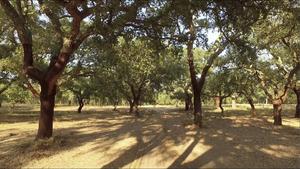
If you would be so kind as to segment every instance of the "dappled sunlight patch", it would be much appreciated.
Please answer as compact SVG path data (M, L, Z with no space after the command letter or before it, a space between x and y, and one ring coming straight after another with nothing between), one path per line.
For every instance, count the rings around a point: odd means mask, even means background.
M130 134L127 134L125 135L118 141L111 144L106 151L110 153L107 154L110 154L114 156L120 151L128 149L132 146L136 145L138 142L135 137L131 137Z
M100 168L104 166L119 168L125 167L144 168L165 168L170 166L176 161L178 166L183 168L206 167L228 167L228 168L245 166L244 163L251 167L262 167L275 166L272 160L282 159L280 167L285 168L288 162L296 159L300 154L297 149L300 145L299 129L285 125L278 128L273 126L271 116L251 118L247 115L227 116L223 118L213 117L215 114L206 113L205 122L206 127L200 129L194 125L192 115L185 112L180 112L176 109L157 108L153 111L147 111L143 117L137 119L133 115L101 111L91 112L80 114L66 112L59 115L54 123L54 137L52 142L38 145L32 144L37 128L37 123L23 122L0 124L0 156L7 156L5 160L11 163L19 160L15 167L39 168L43 167L64 168L79 168L83 167ZM294 119L283 117L284 123L295 123ZM0 164L4 164L4 160L0 158ZM289 166L296 167L295 162ZM269 123L266 118L271 119ZM17 156L16 160L11 158ZM285 152L280 157L281 152Z
M299 148L293 146L277 145L268 145L268 146L261 149L259 150L261 151L272 156L279 158L289 158L297 156L296 154L300 155L300 151Z
M219 134L223 134L224 132L221 130L220 130L215 131Z
M283 120L283 124L287 126L300 129L300 119L294 118L284 118Z
M183 165L194 161L198 159L200 157L204 155L212 149L213 147L209 145L198 144L196 145L195 146L192 151L188 156L182 163ZM211 167L209 164L207 167Z
M158 168L164 166L168 166L171 162L172 159L176 158L179 154L177 147L181 147L184 145L180 145L174 146L174 144L166 144L168 143L161 145L152 150L144 156L143 155L144 163L137 168Z
M39 140L21 139L14 143L12 142L8 144L14 144L14 150L12 150L6 151L7 155L13 155L14 157L15 158L10 158L4 159L6 165L10 166L11 167L16 167L24 163L33 159L39 160L40 159L51 156L51 155L55 154L56 151L61 151L67 148L68 146L67 139L62 137L53 137L49 139L45 140Z
M234 139L235 138L229 137L225 137L225 141L233 141Z

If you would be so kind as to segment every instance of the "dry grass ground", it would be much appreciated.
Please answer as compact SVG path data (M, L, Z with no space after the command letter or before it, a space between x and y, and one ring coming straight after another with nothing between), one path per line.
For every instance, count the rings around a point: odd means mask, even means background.
M127 113L122 109L118 112L114 112L109 108L87 107L82 114L75 113L76 107L58 107L54 124L54 139L42 142L35 142L34 138L37 130L37 107L18 107L13 110L0 109L0 167L20 168L80 168L84 167L93 168L246 168L300 168L300 124L299 120L292 118L292 111L286 111L283 118L283 126L277 127L273 126L270 111L272 110L265 108L259 111L259 116L255 118L250 118L248 111L244 108L225 111L226 116L221 118L218 112L207 109L205 115L205 128L199 129L192 125L192 115L174 107L168 107L142 108L143 117L138 119Z

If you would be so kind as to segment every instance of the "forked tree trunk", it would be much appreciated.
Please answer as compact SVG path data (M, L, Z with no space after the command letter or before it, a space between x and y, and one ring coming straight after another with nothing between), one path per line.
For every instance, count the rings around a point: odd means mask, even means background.
M56 87L57 80L60 76L64 70L66 65L69 61L70 57L83 41L90 36L90 32L86 31L84 32L80 31L81 24L80 24L82 20L90 15L87 11L89 9L84 9L83 11L77 12L77 4L71 3L66 4L66 9L72 18L72 22L71 31L68 35L64 35L59 31L57 29L61 30L61 24L57 24L56 32L59 37L59 43L56 47L60 47L60 51L57 57L52 57L46 72L41 71L41 70L34 66L34 61L32 47L32 34L30 29L27 24L26 17L25 17L15 9L11 2L7 0L1 0L0 4L5 14L12 20L18 35L18 38L22 44L23 49L24 53L23 62L23 72L30 78L39 82L41 87L40 100L40 112L39 127L38 132L36 138L38 139L42 138L42 139L51 137L53 132L53 122L54 108L56 91ZM59 23L59 19L55 17L49 17L50 13L45 8L45 14L50 18L51 22ZM38 1L39 5L43 6L43 1ZM83 13L87 13L89 14L85 16Z
M282 105L281 101L276 101L278 100L274 101L273 102L273 111L274 125L282 125L282 119L281 115L282 109Z
M300 118L300 89L296 90L298 89L294 89L294 91L297 97L297 102L296 107L295 118Z
M46 139L51 137L53 132L53 123L54 109L55 101L56 89L56 85L51 89L48 84L44 83L45 84L41 84L40 101L40 114L38 132L36 138L37 139Z
M252 117L256 116L256 110L253 100L250 96L247 96L247 100L251 108L251 113Z
M195 68L193 51L194 41L196 40L196 36L197 30L196 32L195 26L193 22L193 17L194 11L192 5L192 3L189 3L189 15L187 19L189 30L190 37L188 38L187 45L187 56L188 62L191 81L193 91L194 101L194 122L196 126L202 127L202 115L201 96L201 92L203 88L207 74L214 61L219 55L224 50L228 43L228 41L223 42L225 43L219 44L219 41L216 41L220 47L212 53L210 54L208 59L202 70L200 77L199 78Z
M81 113L82 111L82 109L84 105L84 99L80 97L77 97L78 102L79 106L78 109L78 113Z

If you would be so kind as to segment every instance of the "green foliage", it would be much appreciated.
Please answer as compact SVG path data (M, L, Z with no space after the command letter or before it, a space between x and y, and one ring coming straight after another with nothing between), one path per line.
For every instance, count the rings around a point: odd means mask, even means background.
M293 6L294 1L248 1L238 0L222 1L212 0L210 1L110 1L102 10L93 10L93 15L81 22L80 30L86 31L91 27L92 35L76 50L59 82L59 100L70 100L77 96L87 99L92 98L100 99L110 104L118 104L127 100L131 100L139 95L141 101L145 103L173 103L173 99L184 101L187 95L192 97L189 69L187 62L187 52L184 44L189 38L188 25L191 14L196 31L196 46L202 48L195 48L193 52L196 72L200 73L214 51L215 47L208 43L208 31L215 30L216 34L224 36L222 41L236 34L238 38L232 40L223 55L215 60L215 64L208 74L204 93L211 95L228 95L234 93L245 93L254 97L258 101L264 100L263 91L273 95L275 89L282 93L287 83L289 73L299 64L300 48L299 40L300 34L299 9ZM63 6L57 1L45 1L43 5L22 1L22 7L19 12L23 13L27 24L33 36L34 66L46 73L51 60L55 60L61 49L61 38L55 23L49 17L41 16L50 9L60 20L62 34L68 38L72 28L72 20ZM12 22L7 22L8 18L1 7L0 14L0 90L12 81L15 83L0 97L8 101L17 102L26 101L26 94L21 88L29 88L23 84L31 83L36 89L37 83L28 79L22 72L23 52ZM293 76L292 81L287 87L299 86L300 73L298 69L297 76ZM17 6L14 0L11 5ZM265 85L260 84L263 78ZM96 1L87 1L97 3Z
M7 89L3 94L1 97L2 101L5 101L10 103L14 105L14 104L19 103L25 103L30 100L31 96L32 97L29 92L25 89L20 87L21 86L15 85L13 85Z

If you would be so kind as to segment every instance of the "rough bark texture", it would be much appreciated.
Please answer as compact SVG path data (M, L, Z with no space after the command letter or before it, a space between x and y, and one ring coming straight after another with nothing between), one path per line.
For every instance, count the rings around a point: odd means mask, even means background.
M204 126L203 125L202 122L202 110L201 97L200 92L196 92L198 93L194 93L194 124L195 124L200 127Z
M53 130L53 120L54 110L55 100L56 90L56 86L55 86L51 89L50 89L48 84L44 83L45 84L41 84L40 103L41 103L40 112L39 124L38 131L36 138L37 139L44 139L49 138L52 136Z
M277 100L273 102L273 111L274 125L282 125L282 119L281 115L282 109L282 105L281 101L277 101Z
M39 139L43 139L48 138L52 136L53 128L53 119L57 79L59 78L68 62L71 55L77 49L84 39L85 39L90 35L87 33L80 34L80 22L88 15L84 15L83 12L73 11L77 9L76 3L70 3L66 4L66 10L69 12L73 19L72 22L72 27L68 35L64 40L63 36L59 36L60 42L58 46L60 50L59 54L54 54L51 58L50 62L46 70L41 71L40 69L34 66L34 62L32 46L32 34L30 28L27 24L26 18L22 15L22 10L15 8L10 1L6 0L2 0L0 3L5 13L12 21L17 31L18 37L22 44L24 54L23 55L23 72L30 78L34 80L38 81L41 87L40 100L40 112L39 125L38 132L36 138ZM60 21L55 17L51 17L53 14L46 13L49 17L52 23L59 23ZM61 24L55 24L57 33L59 34L61 30ZM40 5L42 5L42 1L39 1Z
M202 127L202 120L201 93L201 86L198 80L197 79L195 67L194 62L193 49L193 45L196 38L194 25L193 20L193 14L192 16L193 11L191 9L191 14L189 20L189 27L190 37L187 43L187 48L188 62L190 75L193 92L194 100L193 99L194 109L194 124L200 127Z
M98 5L91 7L84 1L56 1L55 3L63 8L69 15L70 19L70 23L61 22L60 17L56 10L51 9L50 5L41 0L36 1L43 10L38 11L46 15L49 19L54 29L55 35L53 38L57 39L57 46L49 53L53 53L48 66L46 69L42 70L34 66L34 60L32 48L32 34L27 19L23 13L23 10L21 6L17 7L14 6L15 3L8 0L0 0L0 4L4 12L14 25L23 48L24 53L23 60L23 72L30 78L40 83L42 89L40 97L41 103L41 114L37 138L47 138L51 136L52 132L52 122L53 118L56 84L71 56L84 40L94 33L94 23L85 29L81 29L82 21L93 13L95 8L100 5ZM122 22L120 26L119 19L124 18L131 20L134 20L137 14L138 6L147 2L142 1L138 1L138 5L133 5L123 14L119 16L115 15L117 19L109 24L112 28L116 27L112 25L118 25L118 27L125 26L126 22ZM69 25L71 26L64 31L63 32L63 27ZM106 33L106 29L101 33Z
M201 92L203 88L208 72L214 61L226 47L229 42L227 41L219 42L221 41L215 41L215 43L209 50L210 55L209 56L206 63L203 68L200 77L198 76L195 68L194 61L193 50L194 42L196 39L196 31L195 26L193 22L193 17L195 13L194 9L193 11L192 3L190 3L189 6L189 17L187 18L187 22L189 29L189 35L187 43L187 56L188 62L191 81L193 91L194 101L194 122L196 126L202 127L202 113L201 96Z
M300 89L294 89L294 91L297 97L297 102L296 107L295 118L300 118Z

